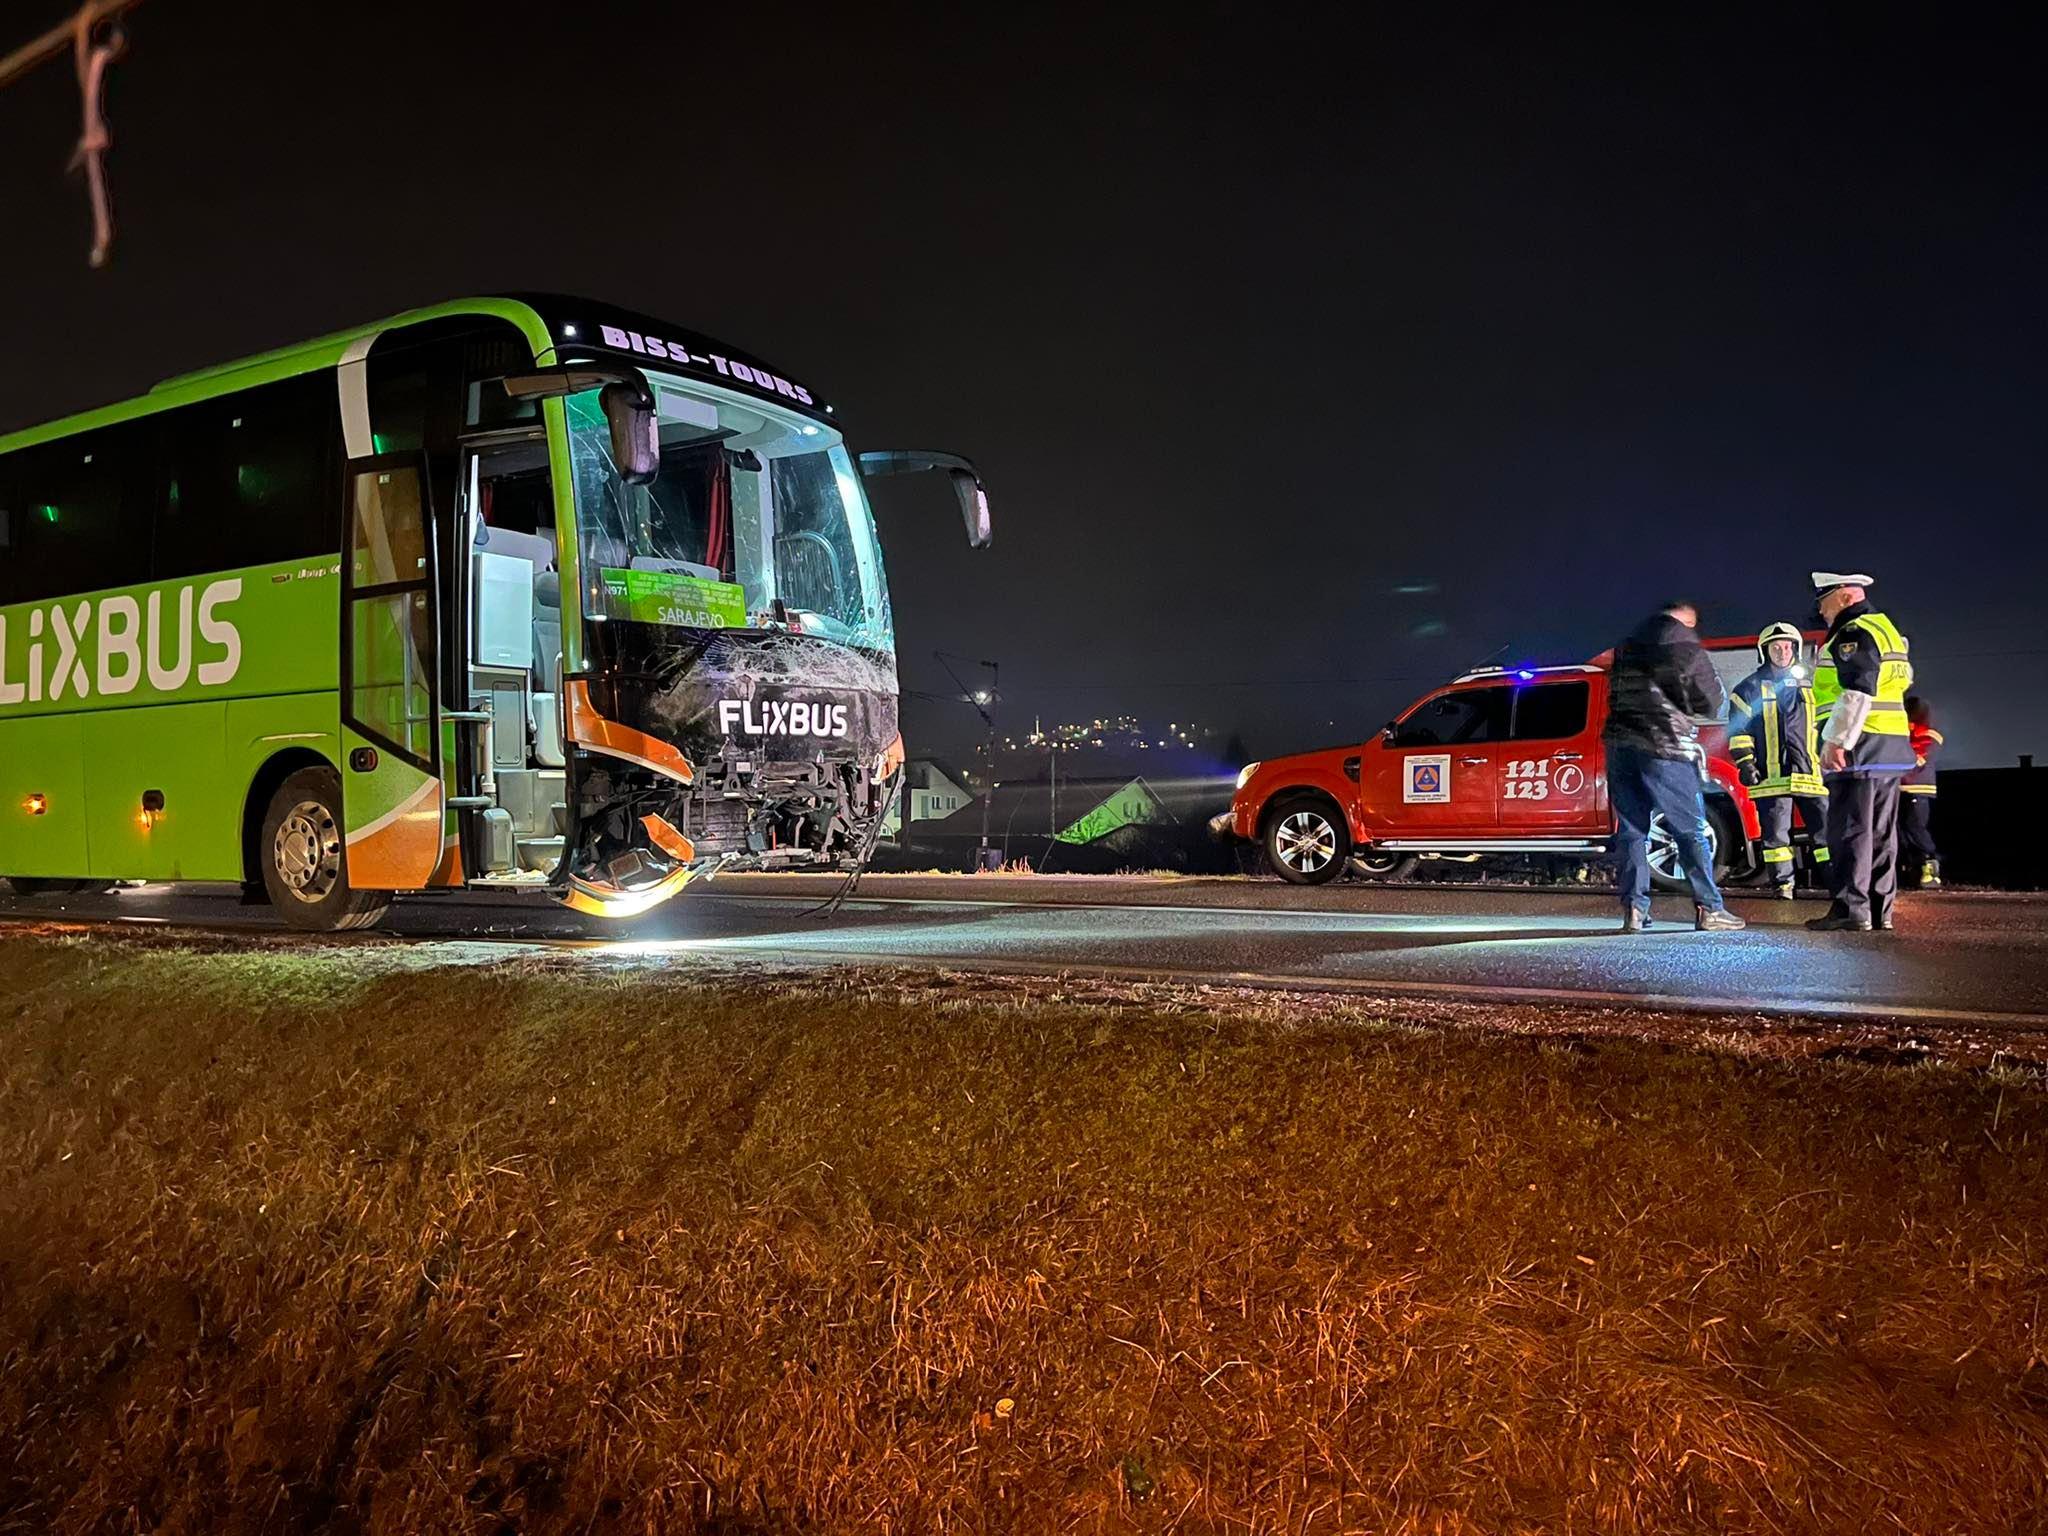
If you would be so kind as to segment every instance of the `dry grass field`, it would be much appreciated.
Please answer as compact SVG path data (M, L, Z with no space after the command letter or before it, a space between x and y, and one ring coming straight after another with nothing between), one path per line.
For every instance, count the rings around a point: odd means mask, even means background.
M1656 1044L1448 1032L1373 1016L1010 998L998 983L692 978L682 968L594 974L564 961L425 966L401 950L297 948L228 953L103 940L13 937L0 944L0 1531L1276 1532L2016 1532L2048 1529L2048 1097L2028 1075L1753 1058Z

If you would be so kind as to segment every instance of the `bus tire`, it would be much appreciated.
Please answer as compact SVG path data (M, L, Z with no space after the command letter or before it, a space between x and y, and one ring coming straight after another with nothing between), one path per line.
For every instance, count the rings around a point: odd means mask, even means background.
M356 890L348 884L340 775L331 767L323 765L295 770L277 788L264 815L258 846L259 865L268 899L288 926L309 931L338 931L371 927L382 919L391 902L390 892Z
M1333 802L1319 795L1298 795L1280 802L1265 814L1262 841L1268 868L1288 883L1307 885L1326 884L1343 872L1350 850L1350 839L1344 818Z

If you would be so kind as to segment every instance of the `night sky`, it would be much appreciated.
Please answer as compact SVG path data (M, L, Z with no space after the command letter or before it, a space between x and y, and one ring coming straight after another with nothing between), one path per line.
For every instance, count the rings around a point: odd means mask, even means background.
M78 129L68 60L0 92L0 255L10 318L0 428L138 393L158 377L459 294L530 288L589 294L720 336L826 391L859 446L952 448L980 461L997 515L997 546L970 556L942 484L880 487L906 688L946 690L935 647L1002 662L1002 726L1123 712L1235 728L1262 755L1366 735L1417 692L1478 660L1575 661L1603 648L1663 595L1695 595L1710 633L1805 616L1814 566L1876 571L1878 601L1906 629L1955 767L2048 751L2044 398L2044 48L1990 12L1922 8L1916 19L1736 12L1566 23L1542 7L1500 21L1438 7L1366 8L1344 23L1252 4L1079 10L348 4L315 26L258 4L155 0L138 11L109 95L119 239L110 271L89 272L84 188L62 170ZM966 706L912 699L912 747L961 749L980 729ZM8 8L4 50L65 12L37 0Z

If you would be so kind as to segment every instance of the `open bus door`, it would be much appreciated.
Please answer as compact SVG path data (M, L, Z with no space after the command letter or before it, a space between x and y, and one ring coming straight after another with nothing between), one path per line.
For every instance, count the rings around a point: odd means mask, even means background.
M413 452L356 458L348 464L348 542L343 562L340 615L342 777L348 881L356 889L391 890L424 888L442 859L444 810L438 676L438 594L433 515L425 456Z

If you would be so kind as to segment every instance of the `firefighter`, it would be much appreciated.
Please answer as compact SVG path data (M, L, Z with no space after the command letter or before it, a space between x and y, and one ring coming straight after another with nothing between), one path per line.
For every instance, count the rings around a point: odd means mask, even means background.
M1792 830L1794 805L1812 837L1815 864L1826 864L1826 790L1821 777L1813 686L1800 659L1804 638L1796 625L1783 621L1764 628L1756 644L1761 665L1731 691L1728 748L1755 805L1761 825L1764 861L1777 897L1793 900L1795 872Z
M1827 828L1832 908L1806 925L1820 931L1891 930L1897 882L1899 785L1913 763L1905 701L1913 676L1907 640L1889 618L1869 605L1867 589L1874 579L1866 574L1812 573L1818 616L1828 629L1815 679L1815 696L1824 718L1820 762L1828 795Z
M1940 887L1938 850L1931 831L1931 817L1937 789L1935 759L1945 742L1942 734L1932 726L1930 709L1922 696L1910 695L1906 700L1910 742L1914 756L1914 767L1904 775L1901 787L1901 821L1902 867L1916 874L1919 886L1925 890Z

